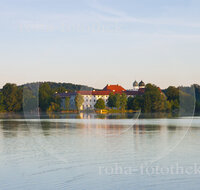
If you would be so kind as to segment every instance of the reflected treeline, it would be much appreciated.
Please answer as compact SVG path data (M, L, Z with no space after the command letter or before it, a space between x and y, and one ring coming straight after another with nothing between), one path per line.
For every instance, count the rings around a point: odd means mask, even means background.
M25 132L29 131L28 130L28 129L25 122L19 122L7 120L1 120L0 122L0 126L1 134L5 137L17 137L18 135L18 133Z
M75 114L67 113L63 114L57 113L49 113L48 116L51 119L128 119L139 118L143 119L154 118L174 118L179 117L179 114L177 113L138 113L117 113L105 114L87 113L79 113ZM40 117L42 118L46 117L45 115L44 117Z
M0 113L0 119L23 119L24 118L24 114L22 113Z
M137 124L133 126L133 132L136 133L143 133L151 131L160 131L165 130L170 131L174 131L181 128L182 129L183 129L182 127L172 126L168 125L170 126L162 125L141 125L141 124L139 125Z
M150 131L157 131L162 130L160 129L164 126L158 125L137 125L137 124L133 126L133 132L136 133L144 133Z
M144 119L159 118L175 118L179 117L179 114L177 113L166 113L162 112L164 113L141 113L139 117L139 118Z
M50 130L53 129L59 129L66 128L68 125L65 123L59 122L41 121L24 121L6 120L0 120L0 136L2 135L5 137L15 137L29 134L34 135L34 132L42 132L44 136L50 135L51 134Z
M24 113L4 113L0 114L0 119L127 119L138 118L142 119L161 118L176 118L182 116L191 116L191 114L186 114L188 113L182 114L181 115L178 113L137 113L139 112L133 113L111 113L107 114L89 113L83 113L85 112L77 113L56 113L50 112L52 113L47 113L41 112L43 113L34 112L32 113L26 113L24 116Z
M19 122L16 122L3 120L0 122L0 126L1 125L3 130L9 131L10 130L15 131L16 130L17 131L18 130Z

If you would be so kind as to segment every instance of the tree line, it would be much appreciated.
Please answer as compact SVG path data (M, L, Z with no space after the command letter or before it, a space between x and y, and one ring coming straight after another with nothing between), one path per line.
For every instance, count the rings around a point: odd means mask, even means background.
M179 89L174 87L170 87L166 90L166 94L165 94L156 86L151 84L147 84L145 90L144 94L141 95L137 95L134 97L131 96L127 97L126 94L115 94L111 93L109 96L107 104L102 106L100 106L105 108L105 107L124 110L132 110L136 111L141 110L141 112L147 113L160 112L165 112L178 111L179 107ZM99 108L101 108L97 107L95 104L96 108ZM103 100L102 103L101 105L103 104Z
M199 86L192 86L195 88L181 87L177 88L172 86L169 87L163 91L162 91L156 86L151 84L147 84L145 88L145 90L144 94L135 96L136 97L129 96L128 98L125 93L119 94L110 93L107 103L101 98L97 100L97 101L94 107L97 109L114 109L123 111L128 110L139 111L139 110L144 113L168 112L178 113L179 112L193 114L195 106L195 96L198 97L200 90ZM198 106L200 98L200 95L198 100L197 97L196 105L196 112L200 111ZM82 105L83 101L83 98L79 97L78 99L80 100L77 108ZM191 92L193 88L195 92ZM80 96L82 95L77 95Z
M134 97L127 97L126 94L115 94L111 93L106 104L102 98L98 99L95 105L95 109L102 109L109 108L107 109L128 110L133 110L135 111L140 110L145 113L160 112L177 112L181 109L192 109L192 102L194 102L194 98L196 99L195 108L195 112L198 113L200 112L200 86L196 84L192 86L194 90L194 94L192 94L190 87L178 87L178 88L171 86L166 89L162 91L156 86L151 84L147 84L143 95L138 95ZM0 91L0 112L19 112L26 108L36 109L39 107L40 111L61 111L61 100L59 96L55 96L55 92L73 91L62 86L52 87L49 83L45 82L39 84L37 83L29 85L19 86L15 84L6 83ZM83 102L83 97L80 95L76 95L75 102L77 109L79 109ZM69 105L70 103L69 97L66 97L65 104L66 110L70 109Z

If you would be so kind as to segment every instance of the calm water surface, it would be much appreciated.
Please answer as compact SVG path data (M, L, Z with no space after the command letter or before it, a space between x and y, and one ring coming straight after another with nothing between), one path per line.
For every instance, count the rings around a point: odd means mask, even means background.
M38 119L0 119L0 190L24 189L29 190L53 190L58 189L104 190L121 189L119 190L137 189L155 190L176 189L186 190L200 189L200 117L191 118L161 119L96 119L76 119L72 118L52 119L45 118L40 120Z

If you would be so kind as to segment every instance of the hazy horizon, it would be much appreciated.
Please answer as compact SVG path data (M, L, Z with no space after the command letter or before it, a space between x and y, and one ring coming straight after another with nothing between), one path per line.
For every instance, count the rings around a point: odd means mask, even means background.
M101 89L107 84L118 84L127 89L132 88L132 84L134 80L138 81L142 80L146 83L152 83L162 88L165 88L171 85L176 86L188 86L195 83L200 84L199 70L200 28L200 2L196 0L170 0L165 2L158 0L124 1L86 0L80 1L48 0L4 0L0 2L0 16L1 37L0 54L1 58L0 83L0 89L6 82L21 84L38 81L64 82L85 85Z
M60 83L70 83L76 85L81 85L91 87L97 89L102 89L107 85L119 85L123 87L127 90L131 89L133 88L133 84L129 84L131 85L127 87L122 85L123 84L117 83L105 83L105 85L103 86L98 86L100 87L95 86L91 86L87 84L81 83L83 84L79 83L65 82L56 81L58 82L54 81L33 81L31 82L27 82L19 84L12 82L6 82L9 83L16 84L18 86L25 85L23 84L38 83L42 82L46 83L44 82ZM181 84L177 86L173 85L169 85L169 86L163 88L160 86L156 84L150 82L146 82L148 83L144 83L146 84L150 83L159 87L162 89L165 89L170 86L181 87L181 86L186 87L190 87L190 86L195 84L200 85L200 84L195 83L188 85L183 85ZM142 80L137 80L139 81L135 80L139 83ZM1 87L0 88L0 89L4 87L3 86ZM5 82L4 86L6 84Z

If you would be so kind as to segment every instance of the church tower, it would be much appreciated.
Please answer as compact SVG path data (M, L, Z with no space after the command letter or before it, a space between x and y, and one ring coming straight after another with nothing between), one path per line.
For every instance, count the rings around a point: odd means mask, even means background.
M139 89L139 85L137 81L134 81L133 84L133 91L138 91Z
M145 88L145 84L142 80L139 84L139 88L142 89L140 88Z

